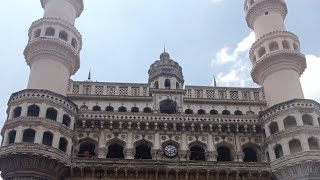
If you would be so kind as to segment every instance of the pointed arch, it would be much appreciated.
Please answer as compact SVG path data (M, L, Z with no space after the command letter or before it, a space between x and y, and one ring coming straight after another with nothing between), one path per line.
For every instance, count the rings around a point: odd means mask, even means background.
M319 143L318 139L314 137L310 137L308 140L309 149L312 150L320 150Z
M59 141L59 150L64 151L62 152L66 152L67 151L68 141L66 138L62 137L61 137Z
M289 145L290 153L292 154L297 153L302 151L302 148L300 140L296 139L292 139L294 140L289 141Z
M170 79L165 79L164 87L167 89L171 89L171 83Z
M284 128L286 129L290 129L296 127L297 127L297 123L295 117L293 116L288 116L284 119L283 124L284 122Z
M233 161L233 156L234 148L233 144L231 144L226 142L223 142L216 144L217 154L218 152L217 161Z
M152 109L148 107L145 107L143 110L144 113L152 113Z
M186 109L185 112L185 114L193 114L193 110L191 109Z
M60 31L59 34L59 38L65 41L68 41L68 33L65 31Z
M16 134L16 130L11 130L8 134L8 144L12 144L15 143Z
M134 159L152 159L151 151L153 146L152 142L148 141L144 139L140 140L134 143L135 150L135 154Z
M40 37L41 33L41 29L38 29L34 31L34 38L36 38Z
M80 110L88 110L88 106L84 105L83 104L80 108Z
M53 137L54 137L53 133L49 132L51 131L48 131L44 132L42 140L42 144L49 146L52 146L53 141Z
M127 108L123 106L122 106L118 108L118 112L127 112Z
M137 107L132 107L131 109L132 110L130 111L135 113L139 112L139 108Z
M211 115L217 115L218 113L218 111L214 109L213 108L210 112Z
M266 54L266 50L265 47L261 47L258 51L258 57L260 58Z
M198 112L199 115L207 114L205 113L207 112L203 109L199 109Z
M69 115L65 114L63 116L62 124L63 124L68 127L70 127L71 121L71 119Z
M308 114L305 114L302 116L303 124L309 126L313 126L313 117L312 116Z
M279 144L278 144L274 146L274 151L276 159L280 158L284 156L282 146Z
M34 143L36 131L35 130L30 128L31 129L27 129L23 131L23 137L22 142L29 143Z
M50 108L47 109L46 114L46 118L51 120L56 121L57 119L58 111L55 109L50 107Z
M106 107L106 111L109 112L113 112L114 111L114 107L113 107L109 105L109 106Z
M22 109L19 105L18 107L15 107L13 111L13 118L16 118L21 116Z
M259 155L261 151L261 147L258 145L254 143L250 142L247 143L243 145L242 146L242 150L244 154L244 158L243 161L246 162L258 162L259 160L259 156L257 155Z
M87 139L82 139L80 144L79 142L79 148L78 157L90 158L95 157L96 153L96 149L97 145L96 141L95 141L90 138L85 138Z
M30 117L39 117L40 109L40 107L34 104L35 105L30 105L28 108L27 116Z
M271 52L278 50L279 50L279 47L278 42L274 41L270 43L269 48Z
M238 110L237 110L233 113L236 115L243 115L242 111Z
M101 107L97 105L96 105L94 106L93 106L92 110L95 111L101 111Z
M269 128L270 134L273 135L278 132L279 132L278 123L276 122L272 122L271 124L270 122Z
M222 115L230 115L231 114L229 110L223 110L222 113Z
M45 36L54 36L55 34L55 29L51 27L47 27L49 28L46 28L45 32Z
M290 45L288 41L287 40L283 40L282 43L283 48L286 49L290 49Z

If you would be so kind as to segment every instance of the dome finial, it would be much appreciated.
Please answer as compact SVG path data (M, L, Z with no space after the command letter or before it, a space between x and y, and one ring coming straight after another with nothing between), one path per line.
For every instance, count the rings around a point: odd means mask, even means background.
M161 60L170 59L170 55L167 51L166 53L166 47L164 42L164 50L162 54L161 52L160 59Z

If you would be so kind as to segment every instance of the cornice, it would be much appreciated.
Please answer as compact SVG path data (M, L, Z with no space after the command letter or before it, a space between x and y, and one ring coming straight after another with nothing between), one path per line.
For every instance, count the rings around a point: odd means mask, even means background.
M276 171L280 170L287 167L294 166L299 164L312 163L319 163L320 161L320 151L305 151L301 152L289 155L288 156L284 156L280 158L275 160L276 161L271 162L271 167L273 172Z
M306 56L301 53L297 51L293 50L286 50L282 49L284 50L279 50L271 52L265 55L258 60L254 65L252 69L251 74L253 81L261 85L262 85L266 77L275 72L283 70L291 70L296 71L301 76L306 68Z
M248 26L252 29L254 29L253 25L255 21L259 16L264 15L265 12L269 12L272 11L280 13L283 18L284 19L285 19L288 12L288 10L286 4L283 0L256 0L255 3L250 6L246 13L246 19Z

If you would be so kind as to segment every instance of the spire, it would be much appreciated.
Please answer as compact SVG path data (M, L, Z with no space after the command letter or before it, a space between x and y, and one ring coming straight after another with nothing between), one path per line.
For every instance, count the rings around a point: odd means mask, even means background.
M166 44L164 42L164 52L166 52Z
M216 77L214 75L214 87L217 87Z
M89 82L91 79L91 69L89 71L88 78Z

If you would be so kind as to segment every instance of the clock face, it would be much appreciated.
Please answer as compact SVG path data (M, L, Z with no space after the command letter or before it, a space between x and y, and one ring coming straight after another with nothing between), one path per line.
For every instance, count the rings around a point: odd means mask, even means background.
M165 146L164 149L164 153L167 157L172 158L174 158L177 154L177 150L176 146L172 145L168 144L170 145Z

